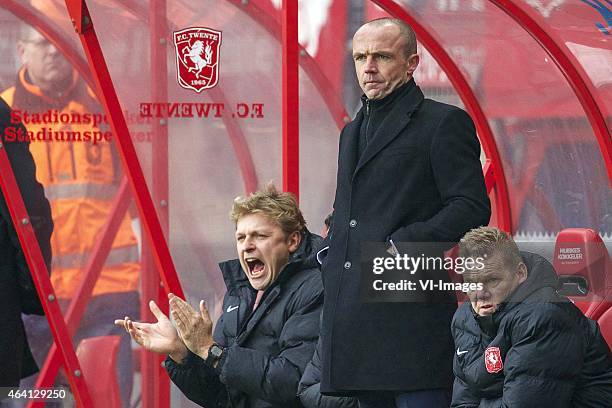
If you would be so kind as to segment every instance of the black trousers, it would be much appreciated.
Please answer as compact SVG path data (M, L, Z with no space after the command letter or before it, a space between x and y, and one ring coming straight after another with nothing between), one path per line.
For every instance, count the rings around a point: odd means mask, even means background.
M0 300L2 303L2 310L0 314L0 387L17 387L24 370L24 364L29 356L23 323L21 319L21 305L19 297L19 288L13 272L9 267L4 267L0 266Z
M359 408L447 408L450 406L451 396L450 390L444 389L432 389L430 390L424 390L408 392L372 392L366 393L358 398L359 402Z

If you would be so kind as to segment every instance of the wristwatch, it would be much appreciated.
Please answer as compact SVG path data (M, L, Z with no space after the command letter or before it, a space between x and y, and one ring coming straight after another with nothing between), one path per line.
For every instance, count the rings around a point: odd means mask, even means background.
M220 359L223 353L224 349L223 347L216 343L213 343L208 350L208 355L205 361L206 364L210 367L214 368Z

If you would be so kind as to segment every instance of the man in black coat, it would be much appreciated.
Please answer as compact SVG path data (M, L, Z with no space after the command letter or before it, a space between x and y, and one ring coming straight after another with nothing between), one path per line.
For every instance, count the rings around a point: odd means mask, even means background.
M612 361L609 348L602 336L596 322L586 318L576 306L565 297L557 294L558 280L552 265L541 256L529 253L520 253L514 241L505 233L495 228L483 227L469 232L459 243L461 258L483 258L482 269L467 272L464 281L480 285L480 290L469 292L469 300L459 308L453 320L452 329L456 347L454 362L455 382L453 392L452 407L463 408L521 407L590 408L609 406L612 399Z
M322 239L306 231L304 219L293 196L288 193L279 193L271 187L245 198L235 200L231 218L236 222L236 239L238 259L219 264L228 290L223 301L223 312L212 335L212 321L202 301L199 312L177 297L170 294L170 311L176 323L176 330L152 301L151 309L159 321L155 324L134 323L128 319L115 321L125 327L135 340L147 349L169 354L164 365L171 379L188 398L204 407L260 408L267 407L287 408L300 406L296 395L300 378L313 353L318 338L319 318L323 302L323 289L315 254Z
M322 265L325 293L324 313L322 319L322 373L321 392L329 394L359 394L361 406L405 406L427 407L448 406L452 375L452 358L453 348L450 324L456 305L450 295L446 301L392 303L374 302L367 303L360 300L361 245L368 242L392 242L401 249L400 242L457 242L469 229L489 223L490 205L479 160L480 149L472 119L460 108L425 99L412 77L419 61L414 31L400 20L380 19L364 24L353 37L353 56L359 83L364 93L363 106L354 120L343 129L340 138L337 183L328 253Z
M37 368L29 348L21 316L22 312L29 314L44 314L39 300L3 194L0 191L0 298L3 304L0 322L0 360L2 364L0 371L0 387L14 387L19 385L20 379L37 372ZM10 107L0 98L0 142L8 157L15 177L46 263L50 266L51 256L50 238L53 228L50 207L41 184L37 182L35 165L26 142L5 142L5 131L11 127L24 129L22 124L11 122Z

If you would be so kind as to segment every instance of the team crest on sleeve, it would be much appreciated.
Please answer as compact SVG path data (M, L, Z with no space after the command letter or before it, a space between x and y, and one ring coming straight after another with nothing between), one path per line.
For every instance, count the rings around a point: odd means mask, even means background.
M500 372L503 368L503 364L500 349L497 347L488 347L485 351L484 355L485 363L486 368L488 373L496 373Z
M184 88L193 90L198 93L205 89L211 88L217 85L219 74L219 61L222 32L203 27L190 27L173 33L176 54L177 70L177 79L180 86Z

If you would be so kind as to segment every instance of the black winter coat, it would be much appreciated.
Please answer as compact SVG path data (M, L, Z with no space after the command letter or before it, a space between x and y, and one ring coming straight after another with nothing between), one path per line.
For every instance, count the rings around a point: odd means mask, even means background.
M612 362L609 349L599 330L597 323L587 318L566 298L557 294L557 276L551 264L539 255L523 253L523 258L528 270L528 278L492 316L478 317L473 311L469 302L464 303L458 310L453 320L452 329L456 345L454 364L455 379L453 393L452 407L461 408L519 407L524 408L600 408L612 406ZM498 351L502 363L498 366L490 365L488 370L485 364L485 353L486 349Z
M237 259L220 264L227 289L223 304L223 313L215 327L214 340L226 348L215 370L208 367L200 357L191 353L185 364L177 364L168 358L165 365L171 379L188 398L206 408L261 408L266 407L287 408L299 406L297 395L298 384L307 363L311 358L318 338L321 308L323 303L323 291L320 273L314 254L322 239L306 232L300 246L278 277L266 290L255 312L251 314L257 293L250 285Z
M302 403L305 408L358 408L358 402L357 398L351 397L344 397L328 396L322 395L320 391L321 371L321 366L320 353L321 343L319 338L313 357L306 367L298 388L298 395Z
M365 107L359 111L355 119L344 128L340 136L337 184L332 222L329 235L329 252L322 265L325 294L324 312L322 318L322 392L330 394L349 394L363 390L390 390L407 391L451 387L453 345L450 326L457 302L401 303L365 303L360 300L360 274L361 244L369 242L385 242L390 236L394 242L456 242L470 229L489 223L490 207L479 157L480 149L472 119L465 112L457 107L425 99L420 89L412 81L397 91L390 110L381 115L375 102L366 116ZM358 158L360 130L365 120L373 120L377 126L364 126L370 140L362 156Z
M17 386L20 379L35 373L37 368L28 345L21 317L21 312L44 314L39 300L4 197L0 190L0 298L2 302L2 316L0 320L0 360L2 364L0 371L0 387ZM42 253L48 266L50 265L51 257L50 237L53 229L50 207L44 195L43 186L35 180L35 165L26 142L4 142L5 129L10 126L20 127L25 131L22 124L10 124L10 107L0 98L0 140L10 162L32 225L35 230Z

